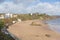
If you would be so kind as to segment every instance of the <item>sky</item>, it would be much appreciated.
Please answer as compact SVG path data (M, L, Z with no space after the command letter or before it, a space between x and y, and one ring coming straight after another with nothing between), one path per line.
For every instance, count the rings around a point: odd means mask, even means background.
M45 13L51 15L60 15L60 0L0 0L0 13L8 13L6 12L15 13L36 13L34 12Z

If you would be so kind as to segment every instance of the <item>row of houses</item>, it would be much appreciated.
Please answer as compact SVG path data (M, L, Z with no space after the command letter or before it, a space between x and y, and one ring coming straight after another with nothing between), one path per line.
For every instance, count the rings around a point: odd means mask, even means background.
M21 19L19 19L17 14L5 13L7 14L0 14L0 19L5 19L12 18L16 18L18 19L17 20L17 21L22 22L21 21ZM15 23L16 21L16 20L14 20L12 20L12 23Z
M9 18L17 17L17 15L15 14L5 13L7 14L0 14L0 19Z

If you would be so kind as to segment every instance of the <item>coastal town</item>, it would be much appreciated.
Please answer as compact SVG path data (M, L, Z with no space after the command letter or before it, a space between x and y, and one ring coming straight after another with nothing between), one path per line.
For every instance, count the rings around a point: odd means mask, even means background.
M12 23L15 23L16 21L20 21L20 22L24 20L29 20L29 17L30 17L30 20L32 20L32 19L42 19L43 20L44 18L43 18L43 15L45 15L48 18L49 16L45 14L39 14L39 13L29 13L29 14L11 14L11 13L6 13L6 14L4 14L2 13L2 14L0 14L0 19L3 19L4 20L4 19L10 20L11 21L12 20ZM25 15L27 18L24 18ZM28 16L28 17L27 16Z
M59 39L60 35L60 34L57 33L53 31L49 28L47 23L43 22L46 20L53 20L52 16L48 15L44 13L45 14L36 13L22 14L14 14L9 13L5 14L0 14L0 19L1 21L2 19L4 23L4 27L1 29L2 33L7 34L5 35L10 35L10 37L14 38L11 40L52 40L50 39L55 40ZM0 22L1 24L2 21ZM55 18L54 17L54 19L55 19ZM4 38L4 40L5 40L5 39Z
M60 0L0 0L0 40L60 40Z

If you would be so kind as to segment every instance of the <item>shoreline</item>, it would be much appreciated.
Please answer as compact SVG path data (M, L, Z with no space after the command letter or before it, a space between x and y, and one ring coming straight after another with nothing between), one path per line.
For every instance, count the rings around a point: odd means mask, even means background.
M49 27L47 23L46 25L43 21L39 20L28 20L26 21L18 22L10 26L9 27L8 31L15 35L17 37L22 40L58 40L56 39L60 40L60 34L57 33L49 29ZM31 23L34 22L37 24L42 24L39 26L33 25L32 27ZM46 35L47 35L47 36L46 37Z

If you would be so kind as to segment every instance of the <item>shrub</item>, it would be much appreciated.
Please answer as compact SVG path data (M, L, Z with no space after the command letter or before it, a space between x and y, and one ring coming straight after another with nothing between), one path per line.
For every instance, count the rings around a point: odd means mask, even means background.
M4 21L2 20L0 20L0 40L14 40L11 36L6 34L1 31L1 29L5 27L4 25Z
M51 35L47 34L44 35L47 37L51 37Z
M0 32L0 40L16 40L14 39L9 35L3 34L5 33Z
M0 20L0 32L1 30L4 26L4 21Z
M34 22L32 22L31 25L36 26L41 26L41 24Z
M22 20L28 20L39 19L43 19L41 20L45 19L44 20L48 17L49 19L49 15L36 13L33 13L33 15L27 14L22 14L18 15L18 18Z

